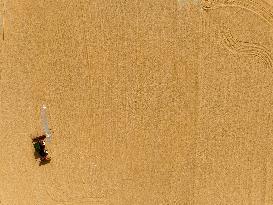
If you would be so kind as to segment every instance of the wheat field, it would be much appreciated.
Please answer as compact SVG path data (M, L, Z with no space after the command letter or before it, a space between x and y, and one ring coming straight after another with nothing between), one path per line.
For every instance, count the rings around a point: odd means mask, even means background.
M273 204L273 54L273 2L269 0L202 0L198 1L172 0L151 0L145 1L107 0L1 0L0 63L0 205L198 205L239 204L268 205ZM53 132L51 141L46 146L52 159L50 163L39 166L39 160L35 158L31 138L43 134L41 106L46 104L49 125Z

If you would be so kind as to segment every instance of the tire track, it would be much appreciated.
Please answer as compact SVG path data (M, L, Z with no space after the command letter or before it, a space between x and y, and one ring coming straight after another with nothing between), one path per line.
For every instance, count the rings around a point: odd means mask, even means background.
M269 50L265 47L261 45L254 43L240 41L233 37L232 33L230 31L227 27L223 26L220 28L220 32L222 36L222 39L223 43L231 52L239 54L243 54L260 58L265 65L266 67L271 68L273 67L273 60L272 55L270 50Z
M259 17L265 21L270 25L273 25L273 10L271 5L266 2L261 0L258 2L255 0L227 0L217 1L215 4L215 1L209 1L203 0L202 5L202 9L206 11L220 9L222 9L230 7L235 7L243 9L248 11Z
M6 6L4 5L6 5L4 1L2 0L0 0L1 9L0 10L1 10L0 17L0 34L2 35L2 39L4 42L4 16L6 12L6 8L5 8ZM2 79L2 73L4 69L4 65L1 64L3 64L2 60L0 64L1 65L0 72L0 82ZM3 50L1 50L1 54L3 54ZM3 55L2 56L3 58Z
M271 50L263 46L258 44L245 41L241 41L235 38L234 37L229 29L225 25L226 20L219 28L222 40L222 41L225 46L230 52L252 56L258 57L262 61L266 67L271 68L273 67L273 61L272 54ZM221 0L216 2L211 0L207 1L203 1L202 7L205 11L218 9L230 7L235 7L243 9L248 11L254 14L265 21L268 25L273 25L273 11L272 6L265 2L264 1L258 2L254 0Z
M236 5L247 8L255 12L261 17L265 19L272 25L273 23L273 13L272 6L266 2L261 0L257 1L258 0L239 0L234 4Z
M4 24L5 20L6 8L6 3L5 1L1 1L1 17L0 22L1 26L0 30L1 30L2 39L4 42L4 32L5 22Z

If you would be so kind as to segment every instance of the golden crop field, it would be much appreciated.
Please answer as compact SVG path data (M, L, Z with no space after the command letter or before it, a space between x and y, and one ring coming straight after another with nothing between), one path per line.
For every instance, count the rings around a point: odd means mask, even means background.
M0 7L0 149L0 205L215 205L268 205L273 204L273 17L273 0L267 0L106 0L0 0ZM43 134L40 109L46 104L49 127L53 130L51 141L46 143L51 162L40 165L30 138Z

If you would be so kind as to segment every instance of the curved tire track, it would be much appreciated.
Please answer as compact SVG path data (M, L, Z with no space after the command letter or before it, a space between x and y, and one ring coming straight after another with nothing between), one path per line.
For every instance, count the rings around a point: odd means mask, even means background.
M258 57L264 63L266 67L273 68L273 60L271 50L261 45L254 43L249 42L241 41L233 37L233 36L229 29L225 26L225 22L220 26L220 31L222 40L227 49L234 53L241 54ZM269 25L273 25L273 9L271 5L263 1L249 0L222 0L218 1L210 0L209 1L203 0L202 8L206 11L224 8L233 7L241 8L250 12L262 19Z
M216 2L211 0L209 1L203 0L202 4L202 8L206 11L213 10L230 7L236 7L249 11L254 14L258 16L265 21L270 25L273 25L273 9L271 5L264 1L260 0L258 2L255 0L224 0Z
M223 26L222 26L220 30L220 31L222 35L222 39L225 46L231 51L237 53L242 54L259 57L264 63L266 67L271 68L273 67L273 59L270 50L263 46L255 43L246 42L240 41L233 37L232 33L230 31L227 27Z

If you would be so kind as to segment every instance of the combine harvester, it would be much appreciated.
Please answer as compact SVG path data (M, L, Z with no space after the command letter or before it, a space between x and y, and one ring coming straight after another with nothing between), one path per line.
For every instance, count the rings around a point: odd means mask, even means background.
M43 105L41 111L41 116L42 124L44 131L45 134L40 136L38 136L33 139L32 140L33 145L37 154L39 155L40 159L40 164L42 164L47 163L51 161L51 159L52 158L48 157L48 152L45 148L45 142L51 142L52 135L48 125L48 121L46 113L46 107L47 106Z

